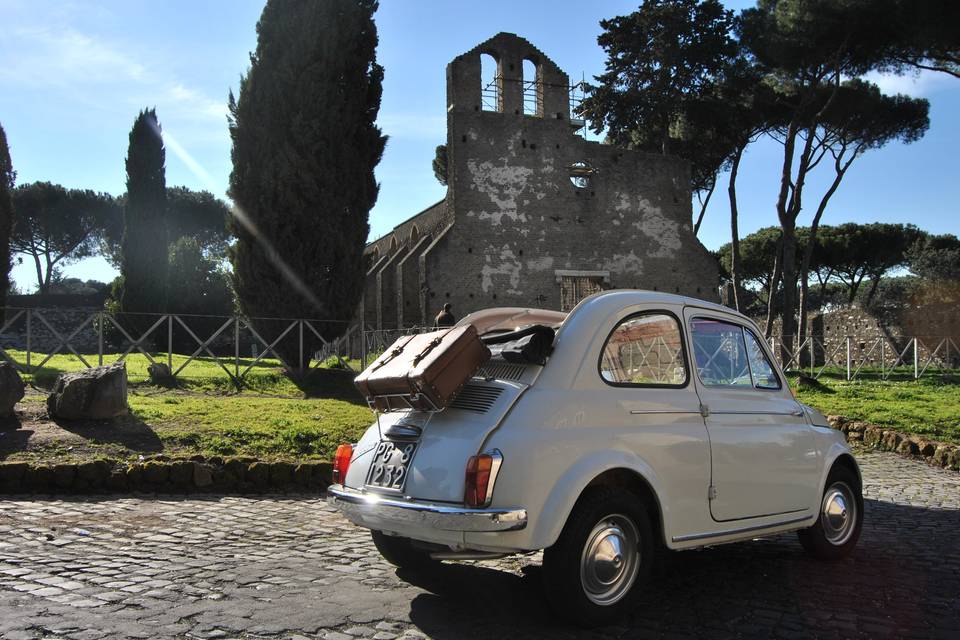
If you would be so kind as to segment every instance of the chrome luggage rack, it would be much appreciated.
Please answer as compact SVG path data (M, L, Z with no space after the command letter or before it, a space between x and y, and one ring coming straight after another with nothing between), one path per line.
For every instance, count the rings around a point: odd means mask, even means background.
M443 411L443 407L438 407L427 395L419 394L381 394L367 398L368 405L373 411L386 412L397 411L411 409L418 411L435 412ZM386 411L376 405L378 400L385 400L387 406ZM418 403L425 402L426 407Z

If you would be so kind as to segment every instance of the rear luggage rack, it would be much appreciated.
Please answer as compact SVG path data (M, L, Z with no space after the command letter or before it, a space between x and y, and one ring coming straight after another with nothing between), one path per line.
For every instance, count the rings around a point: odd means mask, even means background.
M370 409L374 411L386 412L411 409L419 411L436 412L442 411L444 407L438 407L426 394L388 394L386 395L378 395L374 397L367 398L367 403ZM386 403L386 407L382 406Z

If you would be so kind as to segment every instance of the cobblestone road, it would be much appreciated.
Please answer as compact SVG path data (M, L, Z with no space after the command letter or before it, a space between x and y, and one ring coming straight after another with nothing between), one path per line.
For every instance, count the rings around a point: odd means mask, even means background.
M553 619L541 595L538 556L492 562L451 564L429 579L397 574L377 556L366 532L348 525L317 498L190 497L0 501L0 638L200 637L371 638L447 638L820 637L960 637L960 476L887 454L861 454L867 501L864 533L854 557L838 564L822 564L805 556L793 535L670 556L657 582L624 625L587 632L574 631Z

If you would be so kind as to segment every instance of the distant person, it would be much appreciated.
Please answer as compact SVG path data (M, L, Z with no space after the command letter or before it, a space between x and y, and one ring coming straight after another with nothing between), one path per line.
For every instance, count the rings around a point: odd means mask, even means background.
M457 321L455 317L451 312L452 307L450 303L445 303L441 312L435 317L435 328L444 328L453 327Z

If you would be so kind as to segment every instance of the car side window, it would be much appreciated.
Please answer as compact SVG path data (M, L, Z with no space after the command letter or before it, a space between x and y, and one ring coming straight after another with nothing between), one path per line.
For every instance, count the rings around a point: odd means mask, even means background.
M680 323L672 314L655 312L631 316L621 321L611 333L604 346L600 360L600 375L606 382L616 385L643 386L685 386L688 380Z
M774 368L767 357L754 333L748 329L744 329L745 340L754 386L761 389L780 389L780 382Z
M699 377L704 384L715 386L753 387L742 328L738 325L713 319L696 318L691 321L691 333L695 360Z

